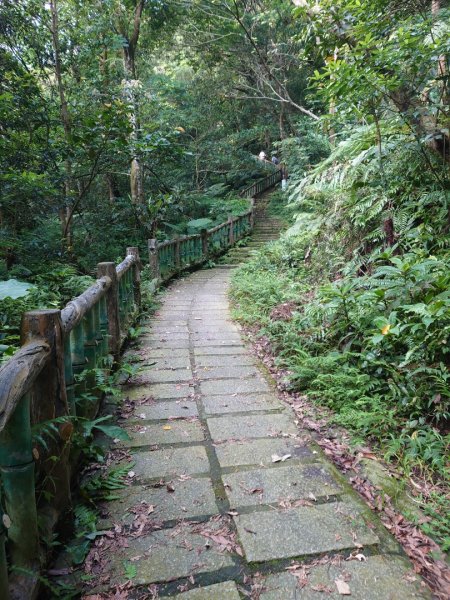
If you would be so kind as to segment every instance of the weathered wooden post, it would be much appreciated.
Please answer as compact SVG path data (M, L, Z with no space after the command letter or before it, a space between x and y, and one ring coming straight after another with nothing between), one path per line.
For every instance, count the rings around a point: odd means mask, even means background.
M229 238L228 240L229 246L233 246L235 241L234 230L234 220L232 215L229 215L228 219L229 231Z
M101 342L101 356L106 358L109 353L109 349L108 334L109 336L108 327L108 320L106 302L106 296L102 296L99 301L99 316L100 320Z
M140 258L139 251L138 247L127 247L127 255L131 255L135 258L135 262L132 268L133 278L132 276L133 283L134 299L137 310L141 305L141 287L140 283L141 279L140 275L142 264Z
M126 298L125 296L126 304L126 308L127 318L130 322L135 309L134 284L133 270L133 266L131 266L124 275L124 279L126 292Z
M31 311L24 314L22 320L21 337L22 345L36 338L45 339L50 347L50 357L45 366L36 379L31 392L31 407L32 423L38 423L50 420L56 417L69 416L71 412L68 403L65 378L65 350L64 337L61 320L61 314L58 309ZM52 506L58 511L67 507L71 500L70 484L69 449L67 443L70 439L73 428L72 423L68 422L59 425L60 440L48 440L48 457L40 461L43 469L47 476L45 486L48 492L53 495ZM57 456L57 460L52 460L52 456Z
M61 319L61 311L56 309L40 310L26 312L22 317L21 336L21 343L24 344L37 338L46 340L51 349L49 361L38 376L33 387L32 400L32 410L33 422L39 422L59 416L69 415L65 382L64 359L64 340Z
M32 451L32 444L30 418L30 397L27 393L19 402L4 430L0 433L0 470L5 499L6 514L2 522L8 522L8 548L12 565L34 571L38 571L40 562L39 539L37 521L37 513L35 495L35 468Z
M101 300L100 300L94 304L91 310L93 311L94 317L94 322L96 345L96 363L98 366L100 361L104 355L104 343L105 341L103 335L102 323L101 306ZM99 366L104 366L102 364Z
M125 330L126 325L127 321L126 300L126 290L125 273L123 273L118 281L118 293L119 313L119 317L121 328Z
M158 252L158 247L156 239L149 239L148 242L149 261L150 271L153 279L156 279L158 283L160 279L160 274Z
M106 306L108 326L109 342L109 350L116 361L119 357L120 349L120 330L119 309L118 286L116 267L113 262L103 262L97 264L97 273L99 278L106 276L111 279L111 285L106 293Z
M201 229L200 235L201 235L202 250L203 260L207 260L209 252L208 245L208 230L206 229Z

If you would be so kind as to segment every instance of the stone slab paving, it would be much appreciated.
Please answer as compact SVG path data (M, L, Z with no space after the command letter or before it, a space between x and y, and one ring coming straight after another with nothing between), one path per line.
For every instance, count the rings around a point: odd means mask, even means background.
M204 587L205 588L194 589L176 596L174 597L179 600L240 600L240 596L236 584L232 581L226 582Z
M197 422L188 422L181 419L179 420L166 420L159 424L139 424L127 430L128 434L131 439L123 443L128 447L137 447L153 445L182 443L191 442L201 442L204 438L204 434L201 424Z
M132 457L134 463L133 470L141 481L146 481L166 477L172 477L189 475L209 472L210 466L206 452L203 446L194 446L183 448L166 448L163 450L133 452Z
M195 518L207 515L211 516L218 512L212 481L206 477L191 478L186 480L175 477L169 481L172 491L168 494L167 487L159 482L145 486L131 486L118 492L118 500L109 506L108 522L113 523L130 524L135 517L133 510L145 503L151 508L151 516L157 521L166 521Z
M232 467L255 465L271 466L273 462L272 456L276 455L282 457L288 454L292 455L291 461L306 459L312 461L319 452L307 445L300 444L295 441L290 439L270 438L262 438L264 439L247 440L238 442L234 441L228 443L216 444L215 451L221 468L226 470Z
M393 556L372 556L363 561L352 561L338 560L336 564L328 564L311 568L308 573L305 585L299 590L299 578L290 573L275 574L264 578L262 584L264 588L259 600L318 600L324 597L328 600L341 600L343 596L338 591L336 581L343 581L347 583L351 598L362 600L406 600L432 597L412 573L407 578L404 574L410 572L410 564L402 558Z
M160 383L153 385L146 385L140 384L124 386L123 393L131 400L137 400L148 397L162 399L171 399L190 398L193 394L193 387L185 383Z
M140 370L136 377L134 378L132 383L146 384L153 383L183 382L188 382L192 381L193 375L190 368L182 369L163 369L157 370L151 367Z
M118 499L110 504L103 523L122 533L121 543L113 544L106 568L112 587L132 572L132 585L141 586L156 584L160 598L176 598L180 600L237 600L249 597L252 583L260 582L259 600L288 600L341 597L334 582L340 578L350 586L352 598L363 600L394 600L402 598L430 598L416 577L410 577L411 565L402 557L399 546L326 460L307 431L299 431L292 412L277 396L272 383L247 347L238 326L231 322L227 293L231 269L220 268L196 272L171 284L164 295L162 306L144 328L144 333L127 352L127 359L143 365L131 383L123 386L123 397L133 404L125 426L131 440L117 443L119 464L129 464L129 487L117 491ZM365 562L348 561L356 551L368 557ZM285 571L294 559L304 571ZM131 455L132 464L125 462L124 449Z
M301 499L309 499L310 505L318 499L327 498L331 495L342 493L342 489L325 466L311 464L307 465L281 466L277 468L263 468L224 475L223 480L231 508L236 508L282 502L289 502Z
M134 585L144 585L159 581L169 581L205 573L213 572L233 565L233 557L228 553L222 552L219 546L212 541L206 548L206 538L191 532L189 526L181 524L177 529L167 529L154 532L147 536L132 538L128 541L128 547L117 549L112 559L112 573L113 583L122 581L126 565L132 563L136 568L136 574L133 578Z
M299 556L313 556L331 551L352 550L380 543L378 536L370 530L364 520L364 514L355 503L332 502L315 506L302 506L294 509L253 512L234 517L246 558L250 562L259 562Z
M235 395L209 396L203 396L203 407L207 415L261 411L270 411L284 409L283 405L271 395L262 393L262 394Z
M214 441L234 439L262 438L280 436L284 434L295 434L297 430L296 426L287 414L253 414L249 415L214 417L207 419L208 428Z
M255 364L255 360L253 357L243 354L238 354L237 353L229 355L224 354L220 355L198 355L196 358L196 365L198 370L204 367L228 367L233 365L246 366Z
M266 381L262 377L258 378L255 378L250 381L249 380L233 379L205 381L200 384L200 389L203 394L221 395L226 394L241 394L257 392L270 392L270 387Z
M225 345L212 345L198 346L194 348L194 356L215 356L230 355L234 356L243 355L248 355L248 351L243 344L238 345L229 346Z
M237 377L242 378L260 377L260 372L256 367L250 366L242 366L234 364L234 366L230 365L217 367L200 367L196 369L196 373L199 380L214 379L221 379L225 378L234 379Z
M198 417L198 411L196 401L192 398L182 400L156 401L150 404L144 404L137 406L130 420L134 418L137 422L158 420L168 420L191 417Z

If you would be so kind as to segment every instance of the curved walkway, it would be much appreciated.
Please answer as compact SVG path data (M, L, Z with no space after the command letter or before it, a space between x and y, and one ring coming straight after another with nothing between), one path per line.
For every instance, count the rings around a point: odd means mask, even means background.
M126 425L132 441L126 443L134 463L129 472L130 486L120 492L120 499L109 503L111 534L100 541L88 557L90 573L98 573L98 591L109 589L105 598L152 598L175 597L181 600L235 600L248 597L261 600L332 599L351 594L353 598L368 600L428 598L397 544L337 473L305 431L299 431L291 410L279 401L273 387L243 341L238 327L231 321L227 296L231 267L197 272L172 284L164 294L162 306L141 336L138 350L131 351L142 361L142 369L131 384L124 387ZM124 586L123 596L114 596L115 585ZM126 458L128 450L118 451L118 458Z

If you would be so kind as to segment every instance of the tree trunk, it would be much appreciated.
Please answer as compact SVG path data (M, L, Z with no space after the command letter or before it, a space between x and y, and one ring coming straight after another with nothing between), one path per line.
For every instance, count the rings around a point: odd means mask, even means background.
M329 140L331 147L335 148L336 142L336 132L334 128L333 124L331 124L328 131ZM331 116L331 121L336 113L336 103L335 98L331 98L329 108L329 112ZM333 54L333 61L336 62L338 54L338 48L336 47Z
M139 109L138 86L135 57L140 31L141 20L145 2L145 0L138 0L135 5L133 31L130 37L122 25L120 32L126 41L126 45L123 46L123 58L125 79L124 86L124 92L131 108L131 113L130 120L132 128L132 136L134 144L136 146L140 136ZM131 159L130 170L130 190L133 204L143 205L145 202L143 187L143 173L137 148L135 147Z
M280 107L279 120L279 124L280 140L284 140L286 136L285 135L285 103L282 102Z
M62 78L60 50L57 0L50 0L50 5L52 21L52 40L55 62L55 73L60 101L60 115L66 144L69 145L72 126ZM72 177L72 166L70 158L66 158L65 163L64 205L59 211L62 233L66 249L71 250L72 244L72 233L69 221L70 215L70 203L72 196L72 190L73 186Z

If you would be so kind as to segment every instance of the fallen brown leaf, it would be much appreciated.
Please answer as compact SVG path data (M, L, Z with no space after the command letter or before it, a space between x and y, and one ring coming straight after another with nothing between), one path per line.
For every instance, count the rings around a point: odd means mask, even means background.
M351 595L350 587L349 586L345 581L339 579L335 579L335 584L340 595Z

